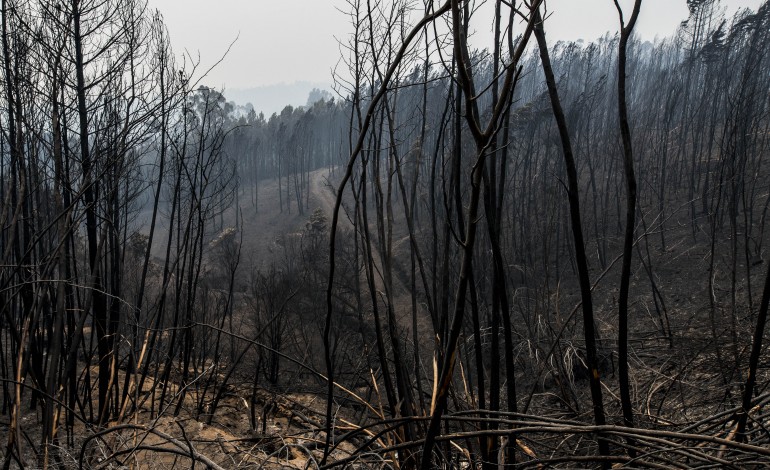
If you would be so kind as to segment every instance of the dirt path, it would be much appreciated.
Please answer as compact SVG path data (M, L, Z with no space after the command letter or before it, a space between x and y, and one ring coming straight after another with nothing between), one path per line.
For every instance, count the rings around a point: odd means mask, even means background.
M333 174L327 169L321 169L311 173L310 178L310 193L311 197L327 216L329 221L331 220L336 202L337 181L338 175ZM339 224L340 228L351 229L352 224L343 207L340 210Z
M314 210L320 207L330 221L335 199L334 190L330 182L330 170L323 168L310 173L309 194L305 194L302 203L307 205L300 215L296 201L294 191L290 191L290 201L287 205L286 178L281 181L279 196L279 183L277 179L259 181L257 185L257 203L256 208L252 198L254 187L246 186L241 188L239 198L240 218L239 222L243 231L242 254L242 266L263 269L273 264L285 261L286 256L293 256L287 249L286 240L299 237ZM236 225L235 209L226 211L223 227L232 227ZM340 221L350 227L349 221L344 217Z

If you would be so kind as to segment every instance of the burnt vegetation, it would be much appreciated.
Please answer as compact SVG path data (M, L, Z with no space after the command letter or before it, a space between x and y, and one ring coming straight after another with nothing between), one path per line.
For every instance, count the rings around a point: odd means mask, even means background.
M347 2L350 30L342 40L334 97L315 89L307 105L266 116L200 83L196 60L173 53L161 15L141 0L2 1L0 131L0 453L3 468L548 468L763 468L770 465L768 414L770 374L765 336L770 290L767 220L770 206L770 11L770 3L726 17L719 0L688 0L689 16L671 36L650 42L633 35L643 1L616 3L619 31L592 42L550 42L547 2L488 0L485 10L466 0ZM479 45L474 30L492 27L491 43Z

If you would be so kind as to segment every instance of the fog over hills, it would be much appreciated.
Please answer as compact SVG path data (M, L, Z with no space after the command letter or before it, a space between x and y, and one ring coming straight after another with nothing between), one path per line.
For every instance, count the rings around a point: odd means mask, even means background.
M323 90L331 90L331 85L327 83L304 81L285 83L247 88L226 88L223 93L228 101L233 101L238 105L252 104L257 114L261 111L267 118L273 113L278 113L289 104L294 107L306 105L310 92L315 88Z

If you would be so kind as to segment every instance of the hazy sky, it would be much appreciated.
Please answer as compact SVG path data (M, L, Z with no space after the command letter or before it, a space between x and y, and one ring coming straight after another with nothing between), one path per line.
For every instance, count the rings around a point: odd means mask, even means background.
M340 56L337 38L345 38L351 29L346 16L338 10L347 8L345 0L205 0L149 0L151 7L160 10L169 29L174 47L179 53L186 50L194 56L200 55L201 69L207 69L223 56L229 45L235 40L229 53L204 81L210 86L237 89L303 81L317 83L331 83L331 71ZM612 0L548 0L547 4L551 14L546 25L549 41L582 39L593 40L607 31L618 31L618 21ZM644 0L637 31L645 40L671 33L687 15L686 0ZM730 15L739 7L757 8L762 0L722 0ZM480 34L483 28L491 29L491 20L489 25L477 25ZM620 4L630 6L632 0L622 0Z

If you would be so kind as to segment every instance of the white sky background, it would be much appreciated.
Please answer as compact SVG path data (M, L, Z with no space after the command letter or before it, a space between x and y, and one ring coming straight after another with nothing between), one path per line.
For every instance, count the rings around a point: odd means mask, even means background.
M345 39L351 30L347 16L338 9L348 10L345 0L205 0L149 0L149 7L160 10L171 35L172 45L178 53L186 51L196 57L200 54L199 72L210 67L224 55L231 42L236 41L223 60L202 82L218 88L238 89L299 82L331 83L331 71L340 57L337 38ZM582 39L589 41L600 37L607 31L618 31L618 15L611 0L547 0L550 16L546 21L546 31L549 41ZM657 35L670 35L687 16L686 0L644 0L636 32L644 39L652 40ZM742 7L758 8L762 0L722 0L729 16ZM491 28L492 18L488 13L489 22L477 24L479 38ZM629 15L632 0L620 0Z

